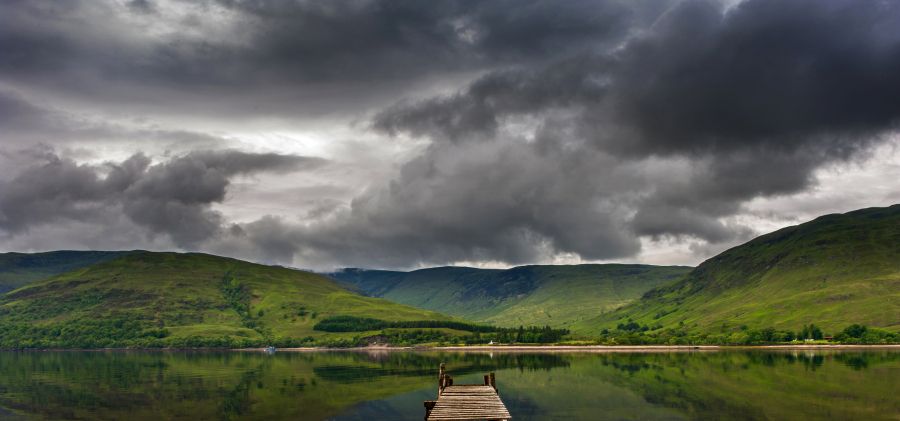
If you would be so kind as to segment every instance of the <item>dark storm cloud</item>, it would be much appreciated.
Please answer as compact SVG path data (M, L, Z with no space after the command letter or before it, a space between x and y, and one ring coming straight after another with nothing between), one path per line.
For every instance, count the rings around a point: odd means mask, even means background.
M43 153L40 160L10 180L0 184L0 229L11 234L21 233L35 226L73 221L101 224L119 214L124 214L134 223L154 234L167 234L180 247L190 247L217 234L223 223L221 214L211 209L211 204L223 202L232 177L263 172L285 173L314 168L325 163L321 159L273 154L256 154L225 150L195 152L156 164L143 154L137 154L121 162L108 162L102 165L79 164L69 159L60 158L51 153Z
M290 255L306 266L327 267L358 264L381 267L406 267L464 261L497 261L514 264L546 261L559 252L577 252L586 259L632 256L641 246L628 227L618 200L628 184L642 182L640 175L632 169L618 167L616 179L594 178L598 165L615 166L615 158L562 148L552 144L541 153L514 144L469 142L461 145L441 144L432 147L442 149L429 152L403 166L400 177L385 187L375 189L354 199L349 206L315 223L296 226L283 219L267 219L263 223L242 225L242 236L217 245L224 252L266 259L276 254L256 255L260 249L276 244L290 244ZM560 162L573 164L561 169ZM571 183L573 178L584 182Z
M635 253L637 237L695 237L710 243L728 243L753 235L748 227L722 220L739 213L744 202L754 198L795 193L811 187L815 170L829 163L856 158L883 139L882 135L897 128L900 102L900 4L875 1L794 1L748 0L727 11L713 2L682 2L622 48L607 52L585 52L543 67L490 73L455 95L398 104L375 115L372 127L387 133L429 138L438 143L406 167L398 179L375 197L354 203L348 221L338 221L334 227L353 241L377 239L405 252L411 242L451 244L460 235L460 252L432 247L420 261L433 262L473 259L495 259L513 263L535 258L543 247L592 259L617 258ZM395 217L406 222L405 231L373 232L355 224L365 221L390 222ZM506 244L529 244L524 251L509 254ZM514 231L537 240L527 241L502 235ZM341 249L343 245L319 245L319 249ZM332 242L343 236L328 232ZM478 145L503 144L505 149ZM602 183L618 178L622 183Z
M165 105L161 111L173 111L172 97L196 114L229 111L245 118L249 113L286 115L299 108L316 113L353 109L365 98L388 95L417 80L539 61L584 48L603 48L621 41L635 24L649 20L665 2L577 1L561 3L538 0L481 2L464 0L412 1L210 1L175 3L127 2L127 13L116 3L77 1L63 2L15 2L6 6L0 20L0 77L11 83L40 85L63 95L95 100L99 98L142 106ZM165 26L152 36L139 35L155 25ZM188 35L204 28L211 33L205 36Z
M579 56L562 60L538 71L518 70L491 73L476 81L464 91L449 97L432 98L414 103L402 102L378 113L373 120L373 128L392 134L405 133L415 136L429 136L436 139L446 139L454 141L494 137L502 119L509 116L542 113L554 108L566 108L598 102L605 96L607 88L602 80L595 79L596 73L606 68L609 60L593 56Z
M613 195L631 174L624 170L620 181L593 179L592 163L612 163L600 156L580 156L559 147L538 156L531 149L508 145L472 146L464 151L453 150L433 151L405 165L401 176L387 188L356 199L348 213L331 225L319 226L304 234L305 241L317 241L314 249L320 252L334 252L345 248L347 240L356 242L357 247L349 247L356 253L371 253L377 249L378 255L351 257L372 259L381 265L395 266L404 264L404 258L422 264L445 261L488 260L521 263L545 260L554 251L576 251L588 259L630 256L639 249L636 239L624 228L617 212L603 212L602 208L614 205L593 199L605 192ZM559 168L559 162L574 163L567 168ZM569 183L570 178L586 180L579 183ZM445 153L460 154L449 160Z
M552 107L570 107L579 113L577 122L583 137L612 152L642 154L679 154L744 150L755 145L790 152L812 143L844 158L871 140L871 136L896 125L900 106L900 3L873 1L797 1L750 0L726 12L717 4L700 1L684 2L666 13L646 35L633 39L624 49L602 54L587 53L540 69L491 73L456 95L396 106L377 115L374 126L393 134L399 132L456 138L484 133L492 135L499 121L507 117L545 112Z
M141 13L151 13L155 11L155 7L150 0L129 0L126 4L128 8L136 12Z
M852 153L857 144L867 142L869 135L895 125L900 111L900 3L873 0L859 1L799 1L753 0L742 3L726 14L706 3L685 3L660 21L653 35L635 41L619 57L621 68L614 73L613 118L622 119L639 132L637 143L652 152L741 149L763 143L767 148L791 151L814 142L838 156Z
M332 2L219 0L221 4L259 19L270 27L259 36L265 53L276 53L274 60L347 59L357 61L374 58L370 65L398 67L397 58L419 66L460 65L450 60L535 59L582 47L619 39L640 16L635 16L635 4L645 8L654 7L646 2L586 1L579 0L566 2L504 0L488 2L465 0L442 0L427 2L405 1L338 1ZM348 68L342 70L357 72L363 70ZM439 63L429 62L439 58Z

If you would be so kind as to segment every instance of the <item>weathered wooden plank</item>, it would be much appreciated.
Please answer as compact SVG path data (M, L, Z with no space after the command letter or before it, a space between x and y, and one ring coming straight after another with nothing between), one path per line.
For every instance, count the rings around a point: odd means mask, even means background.
M470 405L493 406L505 406L501 403L495 402L479 401L475 401L470 403ZM449 402L439 405L442 407L450 407L461 406L465 404L465 402ZM435 408L440 407L435 405Z
M467 409L457 408L451 411L433 410L431 412L432 415L449 414L447 415L460 414L499 414L504 415L509 413L500 409L492 409L486 410L482 408L469 408Z
M492 409L488 410L476 408L465 409L461 409L457 408L452 411L431 411L431 415L435 416L442 415L472 414L478 414L486 416L490 415L494 415L509 416L509 412L505 411L501 409Z
M481 396L488 397L499 396L495 393L491 392L473 391L472 393L460 392L450 392L442 394L449 397L468 396Z
M435 405L435 408L444 407L452 407L470 405L490 406L494 406L503 407L502 402L490 401L477 401L468 403L463 401L456 402L446 402L439 405Z
M470 402L476 402L480 404L494 404L501 405L502 407L502 402L494 400L473 400ZM440 406L450 405L454 405L454 401L444 401ZM466 402L462 400L458 401L455 402L464 402ZM438 402L441 403L440 399Z
M479 396L486 397L492 397L499 396L495 393L475 392L471 393L459 392L450 392L442 394L442 396L447 396L448 398L457 397Z
M467 390L456 390L444 389L444 395L451 395L455 393L466 395L497 395L497 393L492 390L481 390L477 389Z

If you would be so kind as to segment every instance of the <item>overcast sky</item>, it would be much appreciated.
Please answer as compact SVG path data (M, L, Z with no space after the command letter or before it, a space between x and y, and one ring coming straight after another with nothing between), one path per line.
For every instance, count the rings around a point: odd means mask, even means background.
M135 249L200 251L312 269L343 267L409 268L454 264L500 267L532 263L631 262L691 265L760 234L829 213L900 203L900 2L861 0L644 1L640 0L503 1L77 0L4 0L0 17L0 250Z

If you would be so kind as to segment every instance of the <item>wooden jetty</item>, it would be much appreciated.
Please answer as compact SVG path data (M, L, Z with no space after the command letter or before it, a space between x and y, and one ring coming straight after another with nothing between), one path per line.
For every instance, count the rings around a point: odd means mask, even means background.
M477 420L511 420L511 415L500 398L496 385L494 372L484 376L484 384L454 385L452 377L445 372L445 365L441 363L439 371L439 382L438 399L434 401L425 401L424 405L426 410L425 421Z

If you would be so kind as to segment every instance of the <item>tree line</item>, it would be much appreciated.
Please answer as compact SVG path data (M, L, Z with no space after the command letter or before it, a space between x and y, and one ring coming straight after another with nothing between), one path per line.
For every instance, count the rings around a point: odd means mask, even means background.
M358 332L378 330L393 328L447 328L472 332L496 332L499 328L493 326L479 325L464 322L450 321L429 320L411 321L387 321L373 318L349 316L333 316L321 320L314 326L314 330L329 332Z
M321 320L314 326L314 330L329 332L361 332L391 329L429 329L446 328L470 332L473 334L464 338L465 343L487 343L491 341L505 343L550 343L559 342L562 338L570 333L568 329L556 329L549 326L535 326L512 328L483 325L453 321L424 320L416 321L388 321L372 318L349 316L333 316Z
M723 325L723 332L691 332L682 323L677 327L663 328L659 325L651 326L640 324L630 319L618 324L615 329L602 329L597 343L613 345L619 344L628 345L651 344L686 345L751 345L784 344L797 341L824 340L828 337L832 341L841 343L864 344L877 344L900 343L900 333L895 333L858 324L850 325L832 337L824 332L820 327L813 323L804 325L797 331L778 329L771 327L754 329L744 325L733 331L726 331Z

